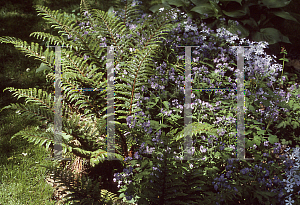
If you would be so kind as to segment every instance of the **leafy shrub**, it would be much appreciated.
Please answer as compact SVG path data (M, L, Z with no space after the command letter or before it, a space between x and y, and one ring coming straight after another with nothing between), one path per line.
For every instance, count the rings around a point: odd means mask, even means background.
M199 19L206 23L208 28L215 29L224 27L232 33L239 35L239 38L247 38L253 41L261 42L266 41L271 45L280 42L290 43L289 38L283 35L284 30L277 25L285 19L294 21L299 24L299 23L290 13L297 16L297 14L285 11L283 8L290 4L291 0L265 0L261 1L237 0L167 0L162 3L155 5L150 8L153 13L163 8L177 8L179 9L194 20ZM225 23L219 20L224 18L226 21Z
M266 204L277 204L283 202L284 191L283 174L280 168L287 170L291 165L289 159L282 165L283 154L279 160L277 154L282 146L279 142L279 138L284 145L286 136L279 136L275 134L285 134L276 132L275 126L270 125L275 121L286 121L286 118L278 119L280 115L280 107L284 109L290 100L299 101L299 87L295 84L293 93L279 89L281 79L279 73L283 67L269 56L262 58L265 43L258 43L255 49L245 50L246 64L246 130L246 147L251 155L255 157L254 162L244 162L233 165L225 151L234 148L234 140L231 134L235 132L234 107L234 91L219 91L206 95L198 92L192 95L195 99L193 103L198 122L208 123L219 129L218 134L213 137L221 142L212 150L222 150L207 161L218 165L218 171L215 175L199 180L199 184L203 183L205 187L211 187L196 196L202 196L203 205L212 201L203 202L204 194L211 195L210 200L220 203L230 204L237 200L243 201L244 198L248 199L247 204L263 203L263 199L267 199ZM154 60L157 67L157 74L148 80L151 85L151 89L145 88L139 98L138 106L143 109L138 116L128 116L127 121L130 127L141 132L140 136L148 136L143 140L139 140L140 146L147 146L143 143L158 139L160 135L151 131L161 129L158 133L169 133L170 129L175 130L183 127L183 81L182 70L177 69L176 65L184 65L177 62L167 62L171 58L163 59L158 58ZM219 28L216 35L212 31L194 27L187 21L182 42L176 31L181 32L184 28L177 27L174 32L169 35L163 49L176 52L182 60L185 56L176 48L166 48L171 45L201 45L193 51L192 77L196 88L237 88L234 79L235 69L228 66L235 63L229 59L235 59L236 53L229 50L227 45L233 45L238 38ZM152 147L147 148L155 150L152 161L147 163L142 157L139 161L134 159L120 176L126 176L123 181L117 173L115 180L123 184L121 191L124 199L130 199L132 203L136 201L146 204L180 203L180 197L175 201L167 201L168 193L161 197L162 190L167 190L166 175L158 177L154 184L154 190L142 183L149 181L149 176L153 180L149 173L158 174L151 167L159 168L161 163L155 159L157 155L165 151L166 147L160 149L156 146ZM175 187L177 182L182 182L182 178L168 170L179 169L184 171L189 163L196 167L199 163L194 161L171 168L169 164L162 167L162 172L167 172L172 177L172 183ZM194 150L205 150L199 138L194 138ZM265 150L264 148L269 142L274 145L274 150ZM290 141L291 146L297 144L297 138L291 136ZM248 40L241 39L240 44L255 45ZM292 133L297 133L299 127L295 120ZM298 107L289 106L287 110L294 109L298 111ZM163 140L164 146L174 147ZM193 195L187 195L184 199L188 201ZM159 157L168 159L168 153ZM220 152L224 152L224 156L220 157ZM224 162L228 160L229 164L225 166ZM142 168L133 168L137 164ZM194 203L200 203L198 198ZM222 111L219 107L224 104ZM179 195L173 194L174 199ZM199 104L201 109L196 109ZM205 33L199 36L200 32ZM230 170L233 166L236 169ZM167 55L172 56L172 52ZM236 170L241 172L232 172ZM155 135L149 136L150 133Z
M147 153L136 153L135 160L127 163L123 175L130 175L119 188L124 201L154 204L181 204L187 201L194 204L205 203L231 203L248 198L250 203L280 204L285 195L282 170L275 168L289 168L292 164L291 160L278 161L276 155L281 147L282 136L274 128L272 121L284 122L287 118L277 119L282 112L279 108L292 109L293 104L285 105L291 100L298 101L299 88L296 84L293 94L280 88L286 88L286 82L277 75L283 68L278 64L270 65L273 59L261 57L265 43L254 43L244 39L239 40L238 44L257 46L245 51L246 63L246 82L245 87L246 109L247 123L254 123L258 125L246 124L246 148L256 159L252 162L243 161L231 166L230 158L234 154L235 112L235 90L237 86L235 80L236 69L230 65L235 66L236 51L228 46L234 45L239 38L223 29L218 29L216 35L209 29L195 27L189 18L186 26L175 19L168 20L169 11L165 10L158 16L148 16L145 24L136 25L126 19L127 12L119 15L125 19L123 23L118 21L111 10L107 13L96 10L90 11L86 2L82 1L84 17L78 25L75 15L62 15L39 6L37 8L54 26L62 30L60 37L42 33L34 33L36 36L49 39L50 43L72 46L72 51L61 50L64 57L63 69L65 81L62 86L66 95L63 101L63 150L89 160L91 167L101 163L107 158L107 145L100 135L105 134L106 109L103 90L96 94L84 93L76 89L89 87L107 89L105 83L111 79L103 77L106 73L104 49L99 49L98 45L115 45L118 50L116 65L116 102L116 108L117 158L128 157L128 147L135 144L148 147ZM5 108L19 109L23 116L35 117L43 121L47 121L47 132L39 130L41 127L32 127L16 134L47 147L52 143L54 111L52 101L52 96L42 91L7 88L7 90L14 91L16 96L25 97L29 102L24 105L14 104ZM197 120L192 131L193 149L188 151L203 160L194 161L181 158L187 152L182 150L184 125L183 121L184 85L184 50L173 46L178 45L201 45L194 50L192 68L193 87L201 89L227 88L204 94L197 92L192 96L193 119ZM50 72L54 65L53 54L49 49L43 52L36 45L28 46L24 42L5 36L1 41L14 44L20 49L41 60L47 67L42 64L40 70L44 69L50 79L54 81L54 75ZM274 146L274 150L263 150L267 140ZM280 164L263 163L267 156L272 156L271 160ZM161 44L156 40L171 31ZM293 123L293 131L299 129L299 124ZM298 141L291 137L291 145ZM135 46L135 55L129 48ZM129 32L125 30L126 25L130 28ZM77 147L71 142L79 142ZM207 152L203 144L208 144ZM260 106L266 107L263 113ZM269 190L271 183L276 184ZM240 171L234 173L231 168ZM299 117L298 110L294 117ZM194 109L199 105L200 110Z

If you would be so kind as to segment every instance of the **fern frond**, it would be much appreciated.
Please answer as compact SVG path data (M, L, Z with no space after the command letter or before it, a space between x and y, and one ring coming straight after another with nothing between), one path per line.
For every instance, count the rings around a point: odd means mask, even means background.
M36 145L40 146L44 146L44 144L47 150L51 144L54 144L53 135L47 132L41 132L39 129L39 127L32 127L28 128L28 127L21 131L20 131L12 136L11 139L11 140L18 136L22 136L21 137L26 139L30 142L34 143ZM63 148L64 153L66 152L66 148L64 145Z
M28 102L33 103L41 107L49 109L53 109L54 105L54 99L51 94L51 93L49 94L41 89L32 88L26 89L17 89L12 87L8 87L3 90L3 92L8 89L10 92L14 92L12 95L18 99L22 97L26 97L25 102L28 103Z
M71 15L64 12L63 14L57 12L59 12L58 10L54 11L52 11L48 8L44 6L39 5L35 5L34 7L37 11L39 16L40 14L45 21L51 24L51 28L53 27L60 30L58 33L63 33L68 35L71 34L72 31L77 30L78 30L78 26L76 25L75 27L76 22L76 18L75 15ZM64 40L61 42L65 42Z
M205 133L211 135L218 136L217 128L214 128L212 125L205 123L194 122L190 124L187 127L188 130L192 130L192 136L195 135ZM177 141L183 138L184 138L184 130L180 131L182 132L177 133L174 139Z
M48 43L52 45L58 45L63 44L61 43L65 41L65 38L62 36L54 36L48 33L42 32L33 32L29 35L34 37L36 37L34 38L40 39L44 41L47 40ZM71 47L70 48L74 47L77 52L79 49L79 47L77 45L73 44L69 46ZM68 41L67 45L71 43L72 42Z
M43 47L38 44L39 43L34 43L32 42L30 46L26 41L23 41L14 37L7 37L3 36L5 37L0 37L0 42L3 43L9 43L14 44L15 47L22 52L25 53L25 56L34 57L34 58L39 60L49 66L52 67L55 57L55 55L53 51L50 51L49 53L49 48L44 51L43 52Z
M117 195L102 188L100 184L97 180L93 180L84 174L80 177L76 177L78 176L70 170L65 170L58 166L55 162L50 165L41 165L46 168L50 171L50 175L58 185L57 188L64 188L64 192L67 192L63 199L64 204L71 202L74 204L108 204L106 205L120 204L120 199Z
M101 196L103 199L103 203L107 203L112 204L118 203L116 202L121 200L120 199L117 195L113 193L108 191L109 190L101 189Z

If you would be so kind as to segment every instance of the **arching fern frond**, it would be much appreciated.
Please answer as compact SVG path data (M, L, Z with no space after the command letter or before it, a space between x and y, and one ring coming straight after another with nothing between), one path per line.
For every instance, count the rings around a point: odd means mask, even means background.
M49 49L47 49L44 51L43 52L43 47L38 44L39 43L34 43L32 42L30 46L26 41L25 41L12 37L7 37L3 36L5 37L0 37L0 42L3 43L9 43L14 44L15 47L22 52L26 54L25 56L32 57L33 57L38 60L39 60L43 63L52 67L55 57L55 55L53 51L50 51L49 53Z
M136 108L138 101L135 96L141 89L143 85L150 86L147 82L148 77L156 72L151 61L154 56L160 40L171 26L165 17L159 18L144 23L151 24L152 29L136 33L128 27L128 22L136 18L134 11L135 6L128 2L124 21L110 13L94 9L90 10L88 3L82 0L81 5L82 12L87 16L78 19L73 15L63 14L53 11L43 6L37 5L36 9L43 18L59 31L62 36L55 36L37 31L31 35L57 45L67 45L61 49L62 67L62 73L61 86L63 94L62 109L63 132L67 140L63 143L68 150L76 155L91 159L92 164L96 164L103 160L107 157L105 139L98 140L105 134L103 127L107 118L112 114L107 113L106 97L107 81L107 71L106 64L109 60L104 60L107 56L107 49L99 46L104 41L99 38L105 38L107 44L116 47L116 65L125 72L127 72L127 78L120 72L116 79L120 82L115 84L115 98L117 102L115 106L116 120L124 119L122 123L116 121L116 142L120 145L122 152L117 147L116 151L128 157L127 140L123 134L129 130L127 124L123 123L126 116L136 113L140 110ZM16 96L26 97L26 105L13 105L9 108L23 109L27 116L33 116L40 121L47 120L48 129L54 124L54 101L51 96L43 91L29 90L17 91L10 87L11 91L16 91ZM9 37L1 37L0 42L12 43L28 55L34 57L50 67L50 71L47 76L50 80L54 81L54 53L47 48L44 52L38 44L29 45L25 42ZM82 88L98 88L97 92L85 92ZM78 24L78 20L85 24L85 34ZM79 147L74 147L70 141L75 140L79 141ZM134 56L129 50L134 47L139 49ZM66 35L70 37L70 41L66 39ZM116 157L122 158L121 155L116 154Z
M22 97L23 97L27 98L25 100L26 103L31 102L41 107L49 109L53 109L54 105L54 99L51 94L51 93L49 94L41 89L37 90L36 88L22 89L17 89L12 87L8 87L3 90L3 91L8 90L11 92L15 92L12 95L18 99Z

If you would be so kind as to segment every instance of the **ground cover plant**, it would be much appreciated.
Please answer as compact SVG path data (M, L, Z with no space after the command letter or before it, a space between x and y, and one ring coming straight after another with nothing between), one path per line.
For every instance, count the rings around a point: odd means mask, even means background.
M118 182L122 198L129 203L150 204L190 204L209 203L230 204L237 201L250 204L281 204L288 195L285 190L284 170L287 174L293 162L283 156L277 156L282 144L294 146L298 143L299 136L295 136L299 127L297 120L299 116L299 85L293 85L288 89L288 80L282 71L282 66L269 57L262 58L265 43L251 42L233 35L220 28L214 33L199 22L194 23L187 19L185 23L180 24L178 19L174 18L177 23L161 29L162 23L150 28L149 23L153 17L144 15L137 24L129 21L126 25L132 30L127 41L122 27L118 30L110 29L111 25L117 22L112 11L108 15L88 8L83 0L84 18L80 19L79 27L72 23L67 24L65 18L42 7L37 7L52 23L63 30L63 35L68 36L69 40L40 33L33 34L47 38L54 44L62 42L80 48L71 52L64 50L65 60L63 64L65 76L69 81L62 84L64 88L105 87L106 79L100 77L105 74L104 60L100 60L105 54L104 49L100 50L91 44L99 35L104 45L125 45L122 55L118 55L116 63L116 88L119 95L115 95L117 111L127 110L126 115L116 115L117 121L124 124L116 126L117 136L117 157L125 157L123 174L115 173L114 182ZM184 50L175 45L200 45L193 50L192 76L193 80L193 88L236 88L235 78L236 70L235 65L236 53L229 45L256 45L256 47L245 51L246 120L245 121L247 154L255 157L254 161L233 162L227 159L234 157L236 128L235 111L236 103L234 90L201 93L192 92L193 125L199 128L194 130L193 137L194 156L203 159L196 161L187 161L182 159L183 134L184 74ZM104 93L92 94L69 90L63 103L64 133L64 150L82 158L88 159L89 166L102 165L105 158L105 141L99 139L103 131L105 105L103 101ZM51 127L53 120L53 112L38 112L37 119L42 120L47 117L47 129L40 132L41 126L31 128L17 134L48 147L53 143ZM45 102L39 93L8 88L16 94L32 100L25 105L15 104L6 108L18 109L23 116L44 109L40 105L41 100L51 111L52 105L49 100ZM53 69L53 52L37 50L11 38L1 38L2 42L13 43L24 51L35 50L35 54L31 54ZM148 60L146 67L151 64L156 70L148 66L149 78L138 77L137 82L123 75L138 74L136 68L144 68L135 62L143 62L144 57ZM147 55L147 39L153 39L168 28L171 34L155 47L148 46L157 55ZM81 130L88 123L78 123L79 119L88 121L90 126L97 121L98 131ZM134 145L139 148L132 157L128 157L128 148ZM74 190L73 199L82 200L85 196L79 196L81 189ZM169 11L161 11L159 22L163 22ZM99 24L104 18L105 25L108 29L99 28ZM289 129L291 136L285 137L285 129ZM52 81L54 74L45 70ZM76 22L75 16L68 16L69 20ZM126 12L118 14L126 20ZM121 95L124 88L131 92ZM134 47L135 55L128 47ZM290 113L283 113L287 110L294 110ZM141 31L149 32L149 37ZM102 69L102 74L94 71ZM122 63L125 57L127 65ZM73 109L67 110L68 104ZM39 102L32 98L39 98ZM92 199L85 201L91 203Z
M273 50L273 54L279 54L280 43L286 45L291 44L290 40L287 36L287 32L283 25L290 20L299 25L299 21L294 18L299 15L287 9L287 6L291 4L295 5L293 1L287 0L265 0L261 1L255 0L251 1L247 0L172 0L166 0L153 5L149 10L156 11L162 8L176 8L185 13L194 20L198 19L202 19L210 29L216 29L222 27L222 26L232 33L237 35L241 38L246 38L252 41L260 42L261 41L267 41L269 44L269 49ZM223 24L221 20L219 20L225 18L225 25L219 25Z
M288 89L292 92L284 94L284 91L274 87L279 85L285 80L285 76L282 76L284 69L280 70L281 65L274 63L275 61L273 59L273 65L268 67L263 65L270 65L270 57L266 59L255 57L251 67L249 65L246 78L249 82L246 82L246 92L248 92L247 96L246 101L250 109L246 113L250 119L246 120L247 139L246 147L261 150L261 148L268 147L268 143L271 142L271 144L275 145L275 152L272 154L274 155L280 147L280 143L276 143L280 140L284 144L289 144L285 142L290 141L290 144L296 145L299 136L295 136L297 128L299 129L299 124L297 119L299 119L299 107L296 103L294 106L294 102L299 102L299 87L296 83ZM237 169L241 171L239 177L232 181L235 183L240 185L243 184L251 185L251 182L255 182L257 179L256 184L252 183L253 190L249 190L245 191L240 187L239 188L241 189L239 193L249 193L253 196L245 196L241 197L240 201L243 201L242 198L246 198L249 204L259 203L263 203L261 198L265 197L268 198L269 204L275 204L281 201L280 199L283 195L284 188L279 186L280 182L278 176L274 177L275 178L270 177L270 171L266 166L261 173L258 173L257 168L261 168L262 162L260 165L256 164L258 160L257 159L256 163L252 163L253 168L248 168L252 166L246 163ZM168 62L163 62L156 69L161 72L157 75L152 77L149 83L151 83L153 91L155 90L156 97L160 99L155 100L157 104L157 102L162 102L158 105L157 114L153 114L152 116L157 116L159 117L164 116L164 121L166 122L171 121L173 124L176 118L178 123L183 117L179 118L178 113L183 111L183 100L180 104L178 99L183 99L181 94L181 97L175 96L177 97L171 98L174 96L161 94L167 90L175 89L167 83L162 85L158 82L175 82L176 87L180 89L180 81L182 86L180 90L178 90L177 94L183 91L183 76L177 76L177 79L175 79L174 68L170 68L166 78L166 69ZM156 190L160 187L164 187L161 189L168 189L159 182L162 182L162 178L156 179L155 183L153 183L154 189L149 189L149 186L145 186L145 184L141 183L142 177L146 184L149 180L149 172L156 173L155 171L160 168L158 168L160 164L157 161L155 166L153 162L147 164L144 158L140 158L139 163L136 159L129 165L130 167L125 169L123 176L130 176L131 174L135 173L135 169L133 169L133 165L143 165L144 170L147 166L148 170L139 174L135 179L135 177L128 179L125 178L125 188L122 189L123 193L126 193L126 198L131 200L134 194L130 196L130 193L142 193L142 197L137 194L135 200L143 200L142 203L146 203L144 200L147 198L145 193L149 193L148 199L151 198L150 201L156 203L177 203L169 199L163 202L162 196L153 194L154 193L148 190ZM236 86L233 82L231 85L230 81L235 82L231 79L232 73L228 72L224 74L226 71L221 70L223 72L219 78L211 77L206 79L202 77L202 85L201 82L199 88L210 88L219 87L221 88L227 85ZM149 111L149 107L153 107L151 104L146 102L150 99L148 96L150 92L148 90L143 93L147 96L143 102L143 97L140 97L141 101L138 104L145 109L145 113L142 112L141 114L145 119L139 122L138 120L134 120L129 116L128 121L129 125L133 126L137 124L142 125L140 130L147 132L147 124L149 125L151 123L147 123L146 117L150 113L154 113L154 109ZM294 112L290 113L295 116L294 120L283 120L275 126L270 123L274 122L271 120L277 121L277 118L284 118L278 113L278 109L276 112L271 112L276 115L271 116L269 111L272 111L272 103L274 104L283 106L282 109L286 109L285 106L289 99L293 94L294 98L290 102L290 107ZM219 114L212 114L206 118L203 119L212 119L215 121L208 121L212 124L218 124L222 123L222 115L225 122L222 127L227 127L218 135L221 139L220 150L222 150L226 147L222 144L230 140L230 138L225 139L224 133L231 133L227 130L235 131L236 127L231 125L231 130L228 125L230 121L230 113L227 119L221 111L221 117L215 117ZM278 138L274 131L277 130L276 134L280 132L276 129L281 127L285 122L290 121L290 124L294 130L290 132L293 136L289 137L281 136ZM234 104L229 102L225 102L223 97L222 101L219 100L222 98L215 98L215 106L210 106L207 102L199 100L200 105L207 104L209 105L205 106L209 108L204 116L207 116L215 107L218 111L219 106L217 105L224 103L225 105L229 103L228 110L230 107L234 107ZM196 38L197 34L198 34L197 27L190 26L191 22L187 22L185 28L187 27L194 30L194 36L193 32L189 33L194 40L190 45L195 45L195 42L201 45L202 41ZM206 51L204 45L203 48L198 50L198 54L202 54L204 50L205 55L214 49L211 42L217 42L214 38L208 45ZM193 67L193 70L198 70L201 72L200 76L205 76L205 70L208 75L214 76L214 72L208 72L209 69L202 65L202 69L198 67ZM214 59L215 65L210 67L214 68L218 66L224 68L221 64L216 64L217 62L222 60L222 62L226 61L226 56L222 56L225 52L220 55L222 59L213 58L206 58L207 60ZM271 153L266 153L268 150L264 149L265 152L258 151L255 155L252 150L251 152L258 158L261 153L264 161L269 157ZM226 167L226 175L230 182L231 173L235 171L229 169L233 166L229 164ZM180 40L176 35L172 35L179 40L173 39L173 41L167 38L169 42L173 42L175 44L180 45ZM199 143L198 145L200 152L206 152L203 143ZM187 31L184 35L184 40L181 45L189 45L186 41L188 37ZM123 184L121 175L116 174L115 180L119 179L119 184ZM251 173L248 177L240 177L247 173L247 172L255 170L256 168L255 174ZM165 145L162 150L157 147L152 147L153 150L156 150L155 154L156 153L166 149ZM229 198L230 200L231 196L224 192L223 191L217 193ZM217 191L220 184L220 181L215 183L214 188ZM225 181L223 173L220 178L215 178L215 180ZM257 53L262 53L263 44L262 43L259 51L252 49ZM277 84L274 76L278 75L283 80L278 79ZM263 81L267 77L271 77L271 82ZM168 102L172 102L173 109L169 109ZM196 54L196 57L193 57L194 61L199 62L199 58ZM237 39L234 35L231 39L228 36L229 42L236 39ZM210 33L210 30L199 29L200 31ZM222 34L220 28L218 34L225 36L225 30ZM230 93L225 99L230 99L230 95L232 96L234 93ZM267 190L272 186L273 188L270 194ZM271 101L266 99L277 99L275 103ZM229 204L231 202L223 199L225 204ZM170 113L174 113L178 116L171 118L172 114ZM246 53L246 58L251 61L249 55L250 51L247 56ZM163 169L172 170L166 165ZM229 146L233 147L234 145L233 141L231 141L231 146L229 142ZM270 160L267 162L270 164L274 163L274 161ZM188 197L186 195L182 200L186 201ZM281 97L286 97L284 103L279 102L285 98ZM248 128L255 128L257 131L251 130L247 129ZM257 188L262 185L263 183L265 187L260 187L258 192ZM136 167L137 171L139 171L143 168ZM157 136L159 137L162 132L161 129ZM156 142L155 136L152 136L151 138ZM174 176L175 173L169 172L167 173ZM213 82L215 81L217 86L213 86L215 85L210 83ZM261 112L258 115L252 111ZM224 186L230 188L230 185L227 184ZM170 56L172 55L168 52L164 52ZM255 64L255 69L250 69ZM281 99L277 97L280 96L276 93L280 93ZM262 88L264 88L268 92L264 92ZM161 93L156 89L162 89ZM174 183L182 187L182 184L178 183L178 184ZM199 97L205 98L205 93L204 96L202 95ZM139 158L138 152L135 157ZM198 119L199 121L201 115L198 115ZM218 68L215 72L220 72ZM222 77L227 77L227 79L222 79ZM162 98L162 96L167 96L167 98ZM209 96L206 96L206 100L208 100ZM176 186L172 182L172 187ZM275 194L277 190L280 194ZM230 68L227 71L234 70ZM279 198L275 198L274 196L279 196ZM197 103L196 99L194 104L198 104ZM255 94L259 96L251 95L255 93ZM204 135L202 139L206 139ZM272 172L275 168L271 168ZM266 181L265 177L268 177L267 181ZM274 178L274 182L270 181ZM170 195L174 197L174 193ZM223 48L220 48L222 53ZM279 71L282 71L280 76ZM195 110L198 107L194 106ZM250 125L251 121L254 124ZM153 179L150 175L151 180L153 181ZM149 146L147 150L151 149ZM270 95L268 98L265 96ZM237 187L234 188L238 191ZM234 59L233 57L228 59ZM197 77L195 74L195 80ZM273 90L269 89L273 87ZM154 100L155 99L156 98L152 96ZM139 127L135 128L139 130ZM231 140L235 138L231 137ZM247 140L250 138L253 140ZM157 158L163 158L161 156ZM197 54L196 51L193 53ZM263 109L266 107L268 109ZM164 59L166 59L166 55ZM221 107L223 108L227 106ZM260 106L262 106L262 110ZM278 161L276 165L279 163ZM264 182L268 182L264 184ZM277 89L278 91L274 90ZM151 120L147 121L150 122ZM133 182L134 179L136 180ZM141 188L142 190L138 189ZM215 196L211 197L214 198ZM186 29L188 31L190 30ZM204 39L207 40L207 38ZM279 109L279 107L276 108ZM213 190L213 188L210 189Z

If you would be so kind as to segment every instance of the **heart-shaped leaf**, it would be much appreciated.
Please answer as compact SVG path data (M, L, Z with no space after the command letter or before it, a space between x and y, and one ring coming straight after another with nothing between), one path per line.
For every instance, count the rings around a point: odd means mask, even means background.
M203 4L202 4L191 9L191 11L194 11L195 12L203 15L206 14L209 16L210 16L214 15L215 11L214 13L214 9L210 3L205 3Z
M289 39L286 37L282 35L280 31L274 28L264 28L260 29L260 32L253 33L253 40L259 42L263 41L267 41L270 44L274 44L278 42L283 42L290 43Z

